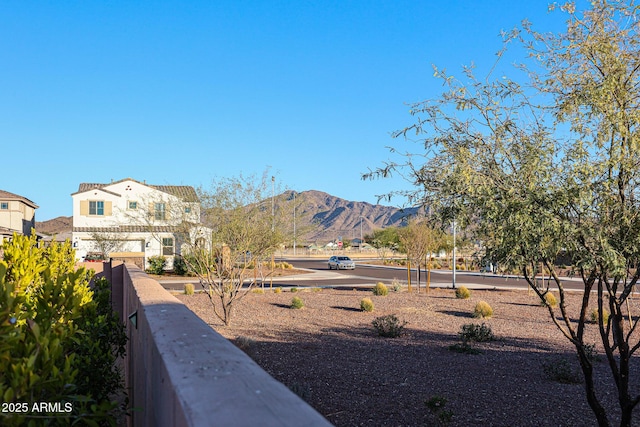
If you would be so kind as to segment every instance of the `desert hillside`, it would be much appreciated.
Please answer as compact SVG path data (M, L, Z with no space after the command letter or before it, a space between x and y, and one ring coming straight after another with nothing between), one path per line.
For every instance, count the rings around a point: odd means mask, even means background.
M284 214L288 212L293 222L294 200L296 207L296 222L298 230L302 231L300 238L312 242L325 243L338 238L353 239L360 237L361 221L363 235L370 234L373 230L391 226L397 226L403 224L403 219L416 213L415 207L404 210L395 207L345 200L320 191L311 190L298 193L288 191L276 197L276 209ZM72 231L72 217L60 217L36 223L37 232L48 235L59 234Z

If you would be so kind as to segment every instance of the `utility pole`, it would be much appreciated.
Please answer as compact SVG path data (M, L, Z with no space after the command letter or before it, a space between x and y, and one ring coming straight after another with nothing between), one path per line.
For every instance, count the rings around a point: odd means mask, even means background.
M363 236L362 225L363 217L361 214L360 219L360 245L359 243L360 252L362 252L363 240Z
M293 195L294 204L293 211L293 232L294 236L293 243L293 249L294 257L296 254L296 193L294 190Z

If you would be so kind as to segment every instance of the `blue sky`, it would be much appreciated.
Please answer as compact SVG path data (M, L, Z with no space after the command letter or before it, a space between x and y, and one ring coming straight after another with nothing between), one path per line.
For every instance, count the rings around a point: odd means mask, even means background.
M72 215L72 194L81 182L108 182L128 177L154 184L177 184L209 187L213 179L261 173L268 168L282 189L323 191L348 200L376 203L377 196L409 185L400 179L361 181L360 175L389 158L388 146L404 143L391 139L390 133L413 123L407 104L438 96L443 86L433 76L432 63L457 74L463 64L476 63L480 70L489 68L502 44L498 32L510 29L527 17L538 30L563 30L564 14L547 12L547 1L480 0L456 1L223 1L28 1L0 2L0 142L2 161L0 189L27 197L39 205L37 220Z

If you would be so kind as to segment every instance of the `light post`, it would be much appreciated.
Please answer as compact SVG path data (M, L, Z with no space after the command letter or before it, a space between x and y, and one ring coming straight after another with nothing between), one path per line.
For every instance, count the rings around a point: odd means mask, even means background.
M456 287L456 222L454 218L452 225L453 229L453 252L452 250L453 258L452 280L452 286L454 290Z
M293 251L294 257L296 254L296 193L294 190L293 195L294 206L293 209Z
M275 231L275 206L274 202L275 190L275 177L273 176L271 177L272 187L272 232Z
M360 219L360 242L359 244L360 252L362 252L363 239L363 235L362 226L363 217L361 214Z

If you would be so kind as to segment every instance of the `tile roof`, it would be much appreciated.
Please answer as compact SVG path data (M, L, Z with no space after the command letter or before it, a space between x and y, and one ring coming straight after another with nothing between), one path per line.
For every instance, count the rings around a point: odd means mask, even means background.
M38 208L38 206L32 201L22 196L2 190L0 190L0 200L16 200L21 201L26 204L34 208Z
M192 186L176 185L153 185L138 181L131 178L127 178L109 183L80 183L78 191L75 194L96 189L100 189L104 191L104 187L125 181L133 181L151 188L170 194L188 202L197 202L198 198L195 190Z

